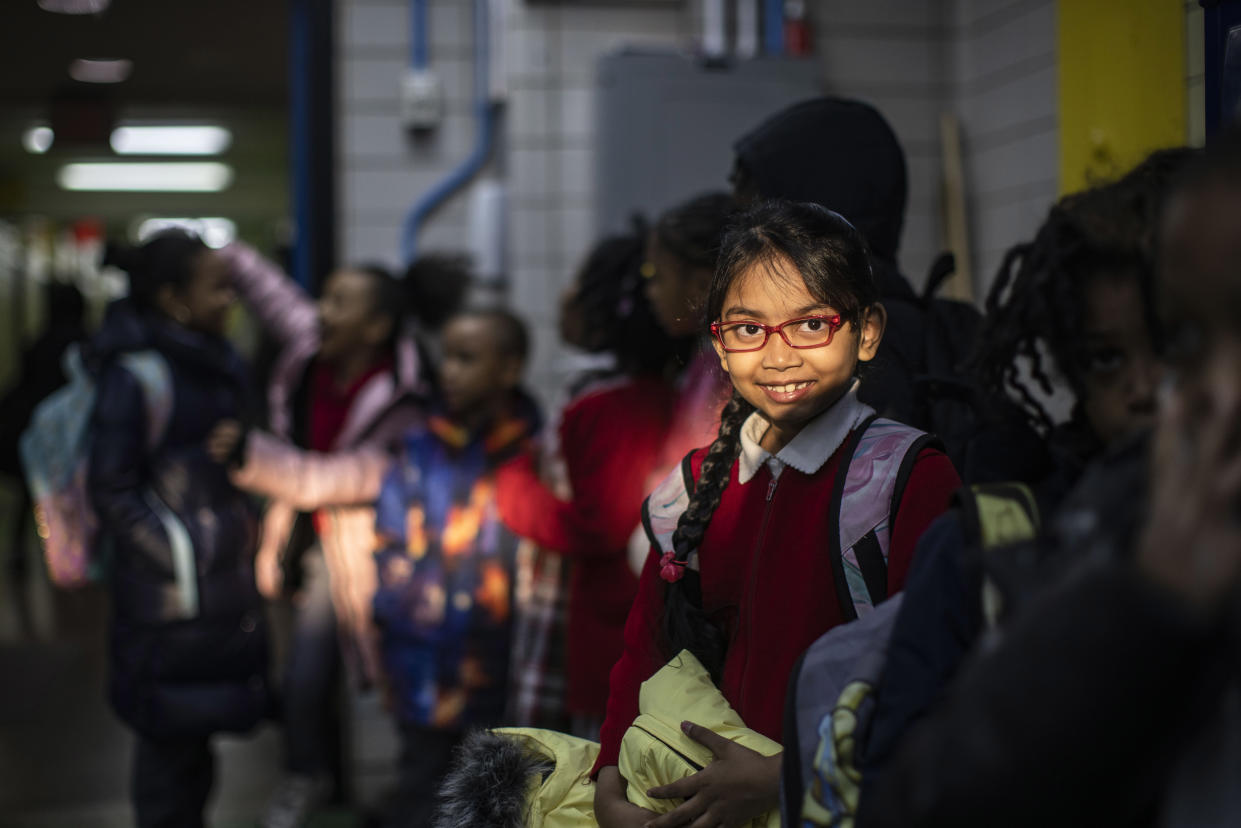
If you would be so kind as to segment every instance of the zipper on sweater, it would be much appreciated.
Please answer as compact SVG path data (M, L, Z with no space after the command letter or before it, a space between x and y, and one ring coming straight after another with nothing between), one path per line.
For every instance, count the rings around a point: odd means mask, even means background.
M772 509L772 502L779 478L778 476L773 476L768 485L766 491L764 512L756 542L750 561L750 572L748 580L749 595L746 605L753 608L757 570ZM748 671L748 662L753 644L753 637L752 624L746 624L746 654L742 669L743 687L742 693L739 699L739 706L744 707L745 693L744 677Z
M635 723L631 726L643 732L675 754L696 771L702 771L704 766L695 762L667 741L659 737L646 728Z

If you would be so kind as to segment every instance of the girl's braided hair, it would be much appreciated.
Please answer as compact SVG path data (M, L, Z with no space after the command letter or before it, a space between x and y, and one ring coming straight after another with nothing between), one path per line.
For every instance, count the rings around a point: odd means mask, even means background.
M767 200L740 215L724 236L707 300L708 319L720 317L728 291L737 279L756 273L767 278L784 279L801 278L810 294L842 315L855 335L865 311L879 301L879 291L870 266L865 239L844 217L815 204ZM674 532L672 542L674 559L683 564L700 544L728 483L741 446L741 429L756 408L735 391L722 412L719 434L706 452L694 490ZM691 650L718 683L721 677L727 644L724 632L704 613L699 573L686 567L684 577L667 585L663 623L664 653L670 658L683 649Z
M1033 427L1045 434L1055 426L1051 416L1021 377L1020 363L1027 362L1030 377L1045 394L1053 394L1053 377L1062 375L1076 397L1083 396L1087 354L1085 346L1085 291L1094 278L1135 274L1144 299L1151 331L1157 332L1150 302L1156 230L1163 202L1174 179L1196 151L1180 148L1155 152L1120 180L1064 197L1054 205L1033 240L1016 245L1006 253L986 302L986 317L972 367L981 386L997 396L1014 396Z

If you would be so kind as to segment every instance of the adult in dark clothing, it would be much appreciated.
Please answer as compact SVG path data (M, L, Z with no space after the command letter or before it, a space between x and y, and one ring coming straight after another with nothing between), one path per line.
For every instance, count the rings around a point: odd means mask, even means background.
M234 297L224 264L195 237L172 232L157 236L135 251L118 252L116 263L130 274L130 298L113 304L98 335L89 343L86 365L98 378L96 407L91 421L88 491L112 553L109 697L116 714L137 734L131 794L138 826L200 827L214 772L209 737L218 732L247 732L268 713L267 646L263 608L252 573L258 522L247 497L232 486L223 466L209 459L204 446L208 432L222 419L239 417L245 384L241 360L220 334ZM166 365L171 385L171 398L153 400L120 355L154 350ZM166 422L155 448L148 447L151 430Z
M1019 613L996 647L966 668L940 704L912 730L887 768L863 795L859 826L1092 824L1096 825L1236 825L1241 819L1241 671L1237 656L1241 626L1241 356L1241 276L1241 136L1233 133L1208 150L1170 202L1163 227L1158 305L1168 326L1170 381L1161 400L1152 453L1135 448L1086 478L1064 510L1048 549L1077 563Z
M1042 459L1041 442L1007 406L994 407L976 388L965 366L974 348L982 316L972 304L933 297L936 281L930 281L926 295L918 295L900 270L897 260L908 195L905 155L891 126L875 108L861 101L828 96L800 102L775 114L735 142L735 162L731 177L736 199L744 205L759 197L815 202L846 216L866 237L887 320L881 351L868 366L860 399L883 415L939 435L965 482L1002 480L1029 473Z

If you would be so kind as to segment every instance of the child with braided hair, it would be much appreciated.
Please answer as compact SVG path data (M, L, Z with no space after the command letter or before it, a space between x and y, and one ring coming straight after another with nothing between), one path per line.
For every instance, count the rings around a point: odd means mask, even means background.
M1006 254L987 300L987 321L982 331L975 368L982 386L1017 401L1031 426L1050 439L1053 449L1066 448L1078 454L1078 466L1098 449L1151 425L1154 412L1154 380L1151 371L1136 370L1152 363L1157 343L1149 293L1157 215L1171 182L1196 152L1190 148L1158 150L1118 181L1064 197L1052 208L1033 241L1017 245ZM1068 424L1059 425L1032 388L1040 389L1045 399L1065 384L1075 403ZM1141 350L1117 338L1136 329Z
M1119 180L1064 197L1053 206L1032 240L1016 246L1006 255L989 298L976 368L983 386L1014 401L1030 426L1044 436L1045 448L1037 464L1010 464L1011 482L1026 484L1038 514L1050 531L1079 511L1069 494L1082 486L1087 470L1136 451L1135 437L1154 424L1158 379L1163 370L1152 289L1156 266L1155 242L1160 215L1175 180L1195 158L1196 149L1158 150ZM960 505L935 522L923 538L890 639L888 659L864 747L862 803L888 795L883 775L921 719L934 714L961 668L979 650L989 626L991 643L1037 584L1078 559L1085 548L1065 543L1052 556L1044 540L1028 542L1019 550L997 552L987 546L973 496L962 496ZM1069 421L1057 424L1032 387L1047 395L1066 385L1073 404ZM1008 561L1000 601L990 600L991 618L983 609L984 582L992 589L1001 561ZM892 814L914 801L914 795L884 805Z
M724 238L706 305L716 353L734 388L713 444L691 452L645 502L642 519L652 545L625 630L625 650L613 671L596 775L595 815L601 826L741 825L776 806L780 757L764 757L691 722L681 724L687 736L710 748L716 760L697 773L649 792L656 799L685 800L662 816L628 803L618 764L620 738L638 713L639 685L684 649L696 656L749 729L779 741L787 680L799 655L827 629L861 615L902 587L917 538L943 509L960 481L945 455L919 431L876 417L857 397L859 365L873 358L887 323L862 236L845 218L817 205L767 201L740 217ZM865 508L841 509L842 498Z

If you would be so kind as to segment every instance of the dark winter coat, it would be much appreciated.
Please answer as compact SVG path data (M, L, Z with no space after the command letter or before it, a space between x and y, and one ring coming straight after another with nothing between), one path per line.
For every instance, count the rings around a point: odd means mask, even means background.
M919 540L915 561L905 587L905 598L892 631L889 653L865 750L864 765L867 778L877 775L912 724L931 708L985 633L982 600L985 564L977 525L969 524L965 511L958 505L939 517ZM1047 462L1039 481L1022 481L1030 484L1043 520L1050 520L1082 474L1090 457L1100 452L1098 441L1079 423L1068 423L1056 429L1049 437L1043 453ZM1049 566L1030 565L1015 573L1023 595L1039 589L1041 579L1055 577L1058 561ZM1031 543L1024 550L1009 550L1006 559L1039 558L1045 544Z
M232 486L223 467L209 460L205 450L206 436L221 419L240 417L244 384L241 360L224 340L195 333L166 321L141 314L124 302L113 305L101 331L90 343L86 362L97 377L97 399L92 421L88 490L111 554L110 581L112 596L110 699L119 716L138 731L154 737L248 730L264 715L268 706L266 633L261 601L254 584L253 557L257 539L257 519L246 496ZM123 352L156 349L168 363L172 380L172 408L162 440L152 452L147 450L148 415L142 385L114 358ZM196 608L188 609L179 597L172 534L178 523L192 544Z
M1041 565L1061 571L1055 583L1037 591L1004 630L1001 642L964 667L942 699L904 738L884 771L865 788L857 821L858 826L1002 825L1235 825L1241 813L1235 770L1241 763L1241 729L1237 714L1238 683L1236 614L1212 620L1192 613L1141 577L1130 560L1147 501L1145 450L1138 444L1093 466L1063 505Z

